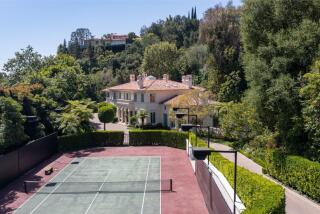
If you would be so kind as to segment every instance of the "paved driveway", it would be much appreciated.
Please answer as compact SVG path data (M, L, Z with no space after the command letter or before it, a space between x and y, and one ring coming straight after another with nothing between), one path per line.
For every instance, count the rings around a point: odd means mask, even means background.
M126 125L121 123L106 123L106 130L113 131L125 131L123 132L128 133L128 129ZM90 120L91 124L98 130L103 130L104 128L103 123L100 122L96 113L94 114L94 118Z
M264 175L262 172L262 167L248 158L242 154L238 153L237 165L238 165L251 171L258 174L262 175L268 179L273 181L281 185L285 188L286 202L286 213L291 214L304 214L302 213L311 214L319 214L320 212L320 206L314 202L305 197L294 190L283 185L268 176ZM217 150L229 150L232 149L228 146L222 144L212 143L211 142L211 147L212 147ZM222 156L233 162L234 160L234 155L230 153L221 153Z

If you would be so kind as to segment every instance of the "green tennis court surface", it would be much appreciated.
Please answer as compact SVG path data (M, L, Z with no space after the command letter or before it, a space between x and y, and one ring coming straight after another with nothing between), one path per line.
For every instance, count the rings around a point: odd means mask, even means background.
M96 214L109 213L119 214L128 213L148 213L152 214L161 213L161 191L170 183L161 180L160 157L155 157L139 156L137 157L130 157L76 158L47 183L42 185L41 188L34 188L41 183L26 183L26 190L29 192L35 191L37 192L19 208L15 213L37 213L41 214L54 213L92 213Z

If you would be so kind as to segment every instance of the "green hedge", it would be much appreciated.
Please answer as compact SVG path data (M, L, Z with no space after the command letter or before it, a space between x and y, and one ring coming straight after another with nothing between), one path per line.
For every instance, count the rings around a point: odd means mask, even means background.
M79 135L62 136L58 138L59 148L60 151L69 151L82 149L94 147L109 146L122 146L123 144L124 136L124 132L118 131L95 131L97 132L92 132Z
M266 158L267 164L266 168L266 172L280 181L289 186L307 195L313 199L319 202L320 200L320 162L314 162L299 156L287 156L279 150L271 150L267 153Z
M133 130L129 131L129 145L136 146L137 146L159 145L173 147L183 149L187 148L185 142L188 137L188 133L175 131L163 130Z
M249 214L276 214L285 213L285 194L284 189L280 186L258 174L250 172L250 171L241 167L237 167L237 193L238 195L245 205L247 209L242 213ZM234 171L234 164L230 161L226 159L218 153L213 153L210 157L210 161L227 179L233 187ZM198 138L198 142L197 146L202 147L207 147L207 143L202 140ZM192 144L195 144L195 136L191 135Z

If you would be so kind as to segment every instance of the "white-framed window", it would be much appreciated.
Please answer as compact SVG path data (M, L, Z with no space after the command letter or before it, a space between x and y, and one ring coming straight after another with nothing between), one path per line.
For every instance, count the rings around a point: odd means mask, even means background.
M134 101L137 101L137 93L134 93Z
M150 94L150 103L154 103L156 99L155 94Z
M141 102L144 102L144 95L145 94L141 93Z

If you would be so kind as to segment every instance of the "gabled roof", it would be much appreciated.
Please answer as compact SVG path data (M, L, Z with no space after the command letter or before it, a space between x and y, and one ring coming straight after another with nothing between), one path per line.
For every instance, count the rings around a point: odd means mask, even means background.
M143 87L144 88L140 89L139 88L137 81L133 81L128 83L123 84L108 88L104 89L103 91L115 90L130 91L141 90L148 91L153 91L164 90L162 91L171 90L190 90L187 85L179 82L168 80L158 79L154 80L145 78L143 81ZM199 87L193 86L192 89L202 89Z

